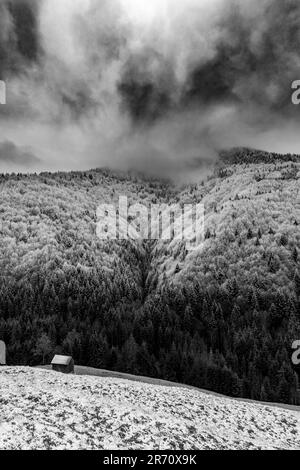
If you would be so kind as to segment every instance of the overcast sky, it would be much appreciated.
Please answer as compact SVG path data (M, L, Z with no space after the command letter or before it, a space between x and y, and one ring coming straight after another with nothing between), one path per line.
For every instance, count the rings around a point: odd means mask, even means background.
M164 172L198 168L202 169L215 160L219 149L242 145L282 152L300 152L299 124L300 108L291 104L291 82L300 78L300 2L295 0L0 0L0 78L7 84L7 105L0 105L0 171L27 171L85 169L102 166L125 169L130 167Z

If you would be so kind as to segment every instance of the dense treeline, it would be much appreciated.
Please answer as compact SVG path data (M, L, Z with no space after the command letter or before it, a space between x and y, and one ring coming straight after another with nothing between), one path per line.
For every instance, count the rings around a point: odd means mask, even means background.
M236 148L221 152L221 159L228 164L257 164L262 163L267 164L271 164L283 162L295 162L295 163L300 161L300 156L296 154L280 154L273 152L272 153L264 151L248 148Z
M38 364L49 360L54 351L73 355L77 363L173 380L211 389L230 395L247 397L262 400L293 402L296 396L297 380L291 368L289 346L297 330L300 338L299 317L299 300L283 296L280 292L275 296L260 295L254 286L239 286L235 280L228 282L226 288L207 291L197 284L179 290L166 282L159 292L151 294L145 302L127 285L123 285L124 278L109 283L101 272L86 273L76 269L59 278L53 274L36 275L30 281L1 287L1 312L0 329L5 330L5 338L9 347L9 361L14 364ZM295 279L295 288L300 296L300 277Z
M189 186L176 193L166 183L142 180L135 176L130 177L98 171L82 173L1 176L0 229L0 329L8 346L8 363L35 365L48 362L54 352L72 354L78 364L145 375L183 382L230 395L256 399L295 403L298 383L290 361L292 340L300 339L300 233L299 166L294 161L269 164L228 166L198 185ZM100 242L95 235L95 210L99 202L117 200L118 194L128 194L131 201L142 200L147 203L177 200L187 202L203 200L206 211L206 227L204 245L189 254L183 244L144 242Z

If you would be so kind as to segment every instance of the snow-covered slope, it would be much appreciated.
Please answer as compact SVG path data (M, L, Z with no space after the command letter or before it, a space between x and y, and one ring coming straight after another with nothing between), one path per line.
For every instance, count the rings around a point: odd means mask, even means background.
M118 379L81 376L66 376L49 371L26 368L7 368L0 368L0 449L180 449L300 449L300 412L238 401L183 388L164 387Z

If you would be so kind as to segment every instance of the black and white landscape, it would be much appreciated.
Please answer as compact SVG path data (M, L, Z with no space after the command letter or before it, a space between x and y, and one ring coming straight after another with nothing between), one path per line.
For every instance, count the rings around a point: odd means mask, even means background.
M300 108L295 104L293 83L300 78L300 5L298 0L41 0L1 0L0 5L0 79L6 84L6 104L0 104L0 340L5 341L7 365L0 368L0 449L300 449L300 377L292 360L292 344L300 340L300 140L299 136ZM126 196L130 205L204 204L204 238L190 251L184 240L102 240L97 237L97 208L102 204L118 204L120 196ZM63 375L48 369L54 354L73 356L76 375Z

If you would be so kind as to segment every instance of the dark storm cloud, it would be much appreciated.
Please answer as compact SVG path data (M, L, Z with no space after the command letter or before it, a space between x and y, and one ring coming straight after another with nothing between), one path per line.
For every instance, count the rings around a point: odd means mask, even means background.
M38 9L36 0L3 0L0 6L0 26L1 30L0 37L0 74L3 79L11 74L16 74L25 69L28 64L36 61L38 57L39 46L37 17Z
M37 5L35 1L23 0L12 0L7 2L9 11L11 16L14 27L16 49L24 59L31 61L37 60L39 47L37 19Z
M9 141L0 142L0 163L4 163L8 165L8 166L13 165L17 167L29 168L40 163L40 160L28 150L17 147L14 143Z
M299 121L298 107L291 105L291 82L300 78L300 2L295 0L135 0L4 0L0 4L0 78L6 78L9 99L5 108L0 108L0 124L3 138L23 147L32 146L48 168L82 168L101 165L127 166L140 164L154 156L157 168L172 166L176 169L198 162L214 161L220 148L239 145L262 145L267 131L269 142L285 142L285 137L278 132L288 131L287 145L291 140L290 135Z
M119 84L119 90L126 106L133 119L137 121L158 118L172 109L176 110L222 103L255 107L279 115L289 113L299 116L291 105L290 94L290 85L300 73L300 4L298 0L271 0L251 3L250 2L228 1L226 10L214 26L219 33L214 45L215 53L211 58L203 60L203 51L195 47L193 64L188 66L183 84L176 82L172 63L159 56L158 52L146 49L136 57L130 57L130 62L125 65ZM158 65L158 72L152 74L152 64L155 60Z

